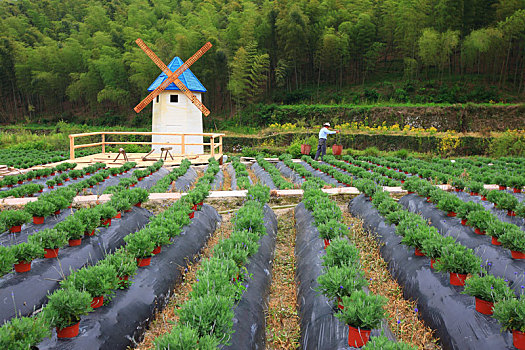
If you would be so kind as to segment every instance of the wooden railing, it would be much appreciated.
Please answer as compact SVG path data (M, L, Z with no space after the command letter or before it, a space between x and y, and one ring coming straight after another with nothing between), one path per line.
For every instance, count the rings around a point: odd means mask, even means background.
M181 146L181 153L173 153L174 155L185 156L185 146L210 146L210 156L214 157L216 153L222 155L223 149L223 142L222 137L226 134L216 133L188 133L156 132L114 132L104 131L100 132L96 132L76 134L69 134L70 144L70 160L75 160L75 149L102 146L102 153L106 153L106 145L128 145L132 144L141 145L153 145L176 146ZM136 135L151 136L156 135L179 136L181 137L181 143L163 142L141 141L106 141L106 135ZM76 138L101 135L101 141L87 144L75 144L75 140ZM210 142L194 143L185 143L185 136L198 136L209 137ZM219 137L218 143L214 140ZM215 151L218 147L218 152Z

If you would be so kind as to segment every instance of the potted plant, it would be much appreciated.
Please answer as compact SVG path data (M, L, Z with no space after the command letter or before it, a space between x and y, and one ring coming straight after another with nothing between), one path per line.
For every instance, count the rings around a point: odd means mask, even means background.
M484 187L483 183L475 181L471 181L467 183L467 187L470 192L471 195L475 195L476 196L480 194L484 188Z
M118 282L116 269L110 264L104 263L86 267L77 270L60 283L63 288L69 288L69 287L88 292L92 298L91 307L94 309L101 307L104 302L104 296L113 289L118 288Z
M525 177L523 176L513 176L509 178L509 187L510 185L513 189L513 192L516 193L521 193L522 191L522 189L525 185Z
M481 276L476 274L465 280L465 288L462 293L475 297L475 307L477 311L486 315L492 315L494 303L514 297L514 293L503 279L488 274Z
M516 229L512 229L507 231L499 237L499 241L507 248L511 250L511 254L512 258L517 259L525 259L525 232L518 228Z
M111 226L111 219L117 215L117 210L107 203L106 204L100 205L95 209L98 210L101 218L101 225L104 225Z
M58 231L62 233L68 240L69 246L77 246L81 245L82 238L84 235L85 228L81 220L75 215L68 217L63 221L56 224L54 228Z
M480 235L484 235L491 222L498 220L493 214L485 210L481 211L477 211L471 212L467 215L467 220L470 226L475 227L475 233Z
M513 345L518 349L525 349L525 298L516 299L514 298L509 298L496 303L494 306L494 312L493 317L495 318L500 322L502 329L512 331L513 337Z
M465 181L464 181L460 178L455 178L452 182L452 186L454 186L455 191L458 192L462 192L466 186Z
M342 144L339 144L340 138L339 134L340 133L336 134L334 146L333 144L332 149L332 154L335 155L340 155L342 154L343 146Z
M149 192L146 190L142 188L133 188L135 189L130 189L128 192L128 197L131 204L138 207L141 207L141 204L147 201L149 197Z
M142 230L128 235L123 239L126 243L126 250L136 258L138 266L148 266L151 261L152 252L155 248L155 244L150 238L148 234Z
M97 208L86 208L78 210L74 213L75 217L80 220L81 223L84 230L85 235L91 236L95 234L95 229L100 225L101 221L101 214Z
M330 220L318 225L317 228L319 232L319 237L324 240L324 246L325 248L330 245L330 241L335 238L339 237L346 233L348 230L346 226L335 219Z
M0 328L0 346L4 349L17 349L35 349L37 344L38 344L45 338L50 336L51 334L49 327L44 317L40 315L36 315L33 317L15 317L4 323Z
M25 243L20 243L11 247L16 261L14 267L15 267L15 271L20 273L30 271L31 269L31 262L35 259L44 257L45 251L40 245L32 243Z
M92 309L90 305L92 299L89 293L85 291L81 291L73 288L69 288L65 289L58 289L52 294L48 296L48 302L43 311L45 319L46 318L52 327L56 327L58 338L71 338L77 336L79 332L79 323L82 315L87 315Z
M131 208L131 204L128 199L125 195L119 195L118 193L114 195L113 196L109 202L109 205L113 207L117 212L116 216L114 218L119 219L117 218L121 218L121 212L127 210Z
M415 247L415 256L424 256L425 254L421 251L422 245L423 240L434 237L440 236L436 228L426 225L422 225L411 229L412 230L406 230L404 235L401 241L401 243L411 247Z
M468 222L467 218L469 213L476 211L485 211L484 207L481 204L471 201L467 202L465 202L458 207L457 212L457 217L461 218L461 224L466 226Z
M129 278L136 274L137 267L137 263L134 257L128 252L122 248L117 250L112 254L107 255L105 259L99 262L99 264L108 264L112 266L116 271L118 281L119 288L125 288L129 287L130 283Z
M342 297L342 304L343 308L340 312L336 314L336 317L349 326L349 330L348 343L350 347L361 347L368 342L371 330L378 327L385 316L385 312L383 307L386 303L386 298L379 295L367 295L366 292L360 290L355 292L348 296Z
M457 244L454 238L450 236L446 237L439 235L437 236L432 236L424 239L421 243L421 252L431 260L431 268L433 268L436 261L442 256L443 248L447 246Z
M79 170L72 170L69 172L69 176L74 180L78 180L77 179L82 176L82 172Z
M371 338L369 342L361 349L364 350L417 350L417 347L401 342L397 341L390 341L387 337L383 336L376 336Z
M439 260L434 265L435 269L439 271L447 271L450 275L450 283L455 286L464 286L467 275L478 272L482 263L481 259L474 254L473 250L458 244L444 246Z
M0 246L0 276L2 276L12 271L13 265L16 261L12 250L10 247Z
M437 208L443 211L447 212L447 216L451 217L455 217L457 214L457 210L463 203L459 198L454 195L449 193L450 194L448 194L441 198L437 204Z
M342 297L349 296L354 292L368 285L367 280L365 279L361 270L356 264L349 264L351 265L329 267L325 269L324 273L319 276L317 280L318 284L317 290L330 299L336 299L338 302L338 309L344 309L341 303Z
M54 206L54 215L59 215L61 210L68 208L68 207L71 202L70 200L61 194L61 192L58 192L54 193L47 193L41 196L40 200L44 200L53 204Z
M39 224L43 224L46 216L48 216L55 211L55 205L45 200L39 200L32 202L27 203L25 207L26 211L33 216L33 223L37 225Z
M326 254L323 256L321 256L323 266L328 267L345 266L351 264L358 264L360 257L359 251L354 245L349 243L347 239L343 238L337 238L332 240L330 245L326 249Z
M67 241L67 239L63 233L58 231L55 229L46 229L39 231L28 237L28 242L34 244L39 245L45 249L45 258L56 258L58 255L59 248L65 245Z
M518 199L516 197L509 193L504 193L504 195L500 196L497 200L497 207L503 210L507 210L507 215L510 216L516 216L516 214L514 211L519 203Z
M487 229L486 230L486 234L492 237L491 242L494 245L501 245L503 244L499 241L499 237L503 235L504 233L509 231L512 230L520 230L520 228L513 224L504 222L497 220L495 220L490 222Z
M31 214L24 210L7 210L0 212L0 224L3 224L7 228L9 228L10 233L17 233L21 232L21 227L22 225L31 221Z
M143 231L148 235L150 236L150 240L154 243L155 248L152 252L153 256L161 252L162 245L166 245L171 244L170 238L166 231L153 229L154 228L151 228L147 227L142 230Z

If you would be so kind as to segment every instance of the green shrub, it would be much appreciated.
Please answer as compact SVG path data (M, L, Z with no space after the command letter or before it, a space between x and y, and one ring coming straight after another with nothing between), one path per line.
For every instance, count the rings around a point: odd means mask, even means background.
M502 329L507 330L517 330L522 332L525 331L525 298L516 299L512 298L497 302L494 306L494 312L493 317L497 319L501 323Z
M73 325L80 321L80 317L83 315L87 315L92 309L91 307L92 297L88 292L79 290L72 288L66 289L58 289L52 294L48 296L48 302L43 311L43 314L48 323L53 327L60 329Z
M424 240L440 236L437 229L433 227L426 225L422 225L409 230L408 229L402 239L401 243L406 245L412 247L420 249L422 244Z
M423 253L428 257L435 260L441 257L444 248L448 246L457 244L455 239L452 237L434 236L436 235L426 238L421 242L421 246L420 248Z
M253 199L259 201L259 202L264 204L268 202L270 198L270 191L268 187L260 184L255 184L248 189L247 196L248 199Z
M44 318L39 316L33 317L22 317L20 318L16 317L5 323L0 327L0 348L7 350L27 350L32 349L45 338L51 336L49 326Z
M493 214L485 210L481 211L482 210L478 211L470 212L467 216L468 223L472 226L482 231L486 231L491 223L498 220Z
M319 237L323 239L327 239L331 240L342 236L347 233L348 230L346 226L337 220L331 219L331 220L321 223L317 227L319 233Z
M359 264L360 256L359 251L354 245L349 243L347 239L343 238L336 238L331 241L330 245L326 249L326 254L320 258L323 260L322 265L326 267L340 267L352 264Z
M246 230L241 231L234 231L228 239L224 239L215 246L213 250L213 256L222 257L234 260L239 267L246 263L247 259L258 251L259 246L258 241L258 235Z
M56 211L55 206L54 204L45 200L38 200L36 201L27 203L25 207L25 210L30 214L37 217L44 217L48 216L54 212Z
M445 271L460 274L473 274L479 272L482 262L480 258L474 254L473 250L458 244L450 245L443 247L441 256L434 265L434 268L439 271Z
M372 329L376 328L381 324L381 320L386 316L383 307L386 303L386 298L379 295L368 295L363 291L356 291L349 296L342 297L342 304L344 308L341 312L336 314L336 317L346 324L363 329Z
M25 243L20 243L11 247L16 263L25 262L30 262L37 258L43 258L45 254L45 250L40 246L36 244L32 243L28 243L24 242Z
M201 297L209 295L218 295L234 299L238 299L244 290L242 284L232 283L239 276L240 270L238 265L234 260L227 258L212 257L202 263L201 268L197 271L196 276L198 282L194 285L190 295L191 298Z
M67 243L67 238L62 231L61 233L55 229L43 229L28 237L28 242L48 249L54 249L59 248L63 246Z
M200 337L195 329L185 325L177 325L168 333L166 333L156 338L154 342L156 350L186 350L190 349L209 350L214 350L218 348L220 344L217 338L207 335Z
M117 277L133 276L136 272L137 268L137 264L135 258L128 252L122 248L117 250L113 253L106 256L104 260L101 260L98 264L100 265L107 264L111 266L115 269Z
M498 278L492 275L488 275L480 276L476 274L465 280L465 290L461 293L470 295L489 302L498 302L504 299L514 298L514 293L502 278Z
M83 238L85 230L85 226L82 222L77 216L78 215L74 215L68 217L63 221L56 224L54 228L61 233L70 240Z
M467 202L464 202L458 207L457 212L457 216L460 218L465 219L468 217L469 213L476 211L485 211L484 207L481 204L471 201Z
M507 248L513 251L525 252L525 232L518 228L514 229L515 228L508 230L497 239Z
M234 314L232 310L234 305L232 299L227 297L216 295L210 295L208 296L193 298L186 302L178 311L180 317L179 321L181 325L186 325L196 330L199 337L212 336L216 338L221 344L228 345L230 337L233 332L233 322Z
M348 296L368 285L367 281L364 276L359 266L353 265L348 265L340 267L331 267L325 268L324 273L317 278L318 286L316 290L320 292L328 298L331 299L340 298L344 296Z
M92 298L103 296L112 290L117 288L117 274L116 270L112 265L106 264L98 264L96 265L82 268L72 273L64 280L59 284L64 288L74 288L78 290L88 292Z
M85 233L90 233L97 228L100 224L101 219L101 215L99 211L95 208L89 209L80 209L74 213L74 217L80 221Z
M13 264L17 261L16 260L14 256L14 252L9 247L1 246L0 247L0 276L10 272L13 268Z
M405 343L392 341L384 336L380 336L376 337L372 337L368 343L361 350L417 350L417 347L409 345Z
M0 224L8 228L16 226L22 225L31 221L31 215L27 211L21 210L5 210L0 213Z
M148 234L142 230L128 235L123 239L126 243L126 250L136 258L143 258L152 256L152 252L156 246L154 242L150 238L149 234Z
M101 219L106 220L106 219L110 219L117 215L117 210L107 203L106 204L100 205L96 207L96 209L100 215Z

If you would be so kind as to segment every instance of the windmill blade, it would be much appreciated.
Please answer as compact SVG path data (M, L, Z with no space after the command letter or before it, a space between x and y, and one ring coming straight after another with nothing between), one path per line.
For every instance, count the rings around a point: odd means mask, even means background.
M144 108L161 92L166 89L169 85L175 81L175 79L187 69L196 61L207 51L212 47L212 43L208 42L185 62L174 72L172 74L168 75L166 80L158 87L153 91L133 109L138 113ZM149 52L150 51L148 47Z
M211 113L192 92L177 78L173 82L190 100L206 117ZM152 60L167 76L171 76L173 73L143 41L140 38L136 40L137 45L152 59Z

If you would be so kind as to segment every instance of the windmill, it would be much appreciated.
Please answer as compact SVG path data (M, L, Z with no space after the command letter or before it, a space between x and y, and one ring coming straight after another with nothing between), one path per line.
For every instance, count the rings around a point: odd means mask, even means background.
M203 133L202 114L208 116L211 112L202 104L200 94L207 91L188 68L212 47L209 41L185 62L176 56L168 65L164 64L148 46L139 38L135 42L152 60L163 72L153 83L149 88L150 94L133 109L138 113L153 101L152 122L152 132ZM203 145L190 145L194 143L203 143L203 136L187 136L185 142L191 144L184 148L184 153L203 154ZM157 135L152 135L152 142L181 143L181 136ZM152 145L152 151L160 151L161 145ZM181 153L181 146L174 146L174 153Z

